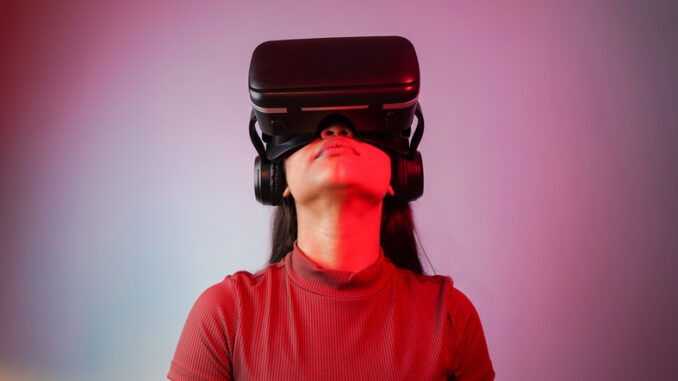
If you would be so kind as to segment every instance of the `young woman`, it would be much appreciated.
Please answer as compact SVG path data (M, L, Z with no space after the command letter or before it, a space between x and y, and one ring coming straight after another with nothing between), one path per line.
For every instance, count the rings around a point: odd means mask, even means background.
M412 45L401 37L350 38L276 41L262 44L255 51L250 69L250 92L255 111L250 122L250 134L260 156L255 163L257 200L278 205L274 222L270 264L258 273L237 272L205 291L192 308L181 335L168 377L175 380L493 380L494 374L480 321L472 303L452 285L450 277L423 275L409 202L424 191L420 157L416 149L423 130L423 119L418 104L418 65ZM266 151L253 126L258 119L268 145ZM411 121L416 113L420 125L409 142ZM400 79L404 86L383 85Z
M493 380L494 374L478 315L469 300L454 287L449 277L422 275L414 238L412 220L408 204L394 201L390 184L391 168L389 155L377 148L354 138L351 125L333 123L321 129L318 139L288 156L284 166L288 186L284 192L284 205L279 207L276 234L277 243L294 242L289 252L281 258L274 247L271 265L256 274L239 272L207 290L196 302L185 325L168 377L175 380ZM407 243L403 247L389 245L385 238ZM396 267L391 256L411 269Z

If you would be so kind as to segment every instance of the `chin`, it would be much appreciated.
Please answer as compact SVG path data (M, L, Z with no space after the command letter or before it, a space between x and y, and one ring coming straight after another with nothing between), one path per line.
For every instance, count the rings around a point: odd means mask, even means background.
M388 188L362 182L357 183L353 182L341 182L339 183L328 184L318 191L317 195L333 199L342 202L354 200L355 201L368 201L371 203L377 203L384 199L387 193Z

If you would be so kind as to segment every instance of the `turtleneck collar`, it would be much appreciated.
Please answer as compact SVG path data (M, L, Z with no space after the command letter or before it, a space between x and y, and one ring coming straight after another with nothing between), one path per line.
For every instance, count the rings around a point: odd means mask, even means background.
M358 272L323 269L300 250L295 242L293 251L286 256L284 261L288 276L297 284L303 288L316 293L329 296L341 296L353 298L372 295L382 289L391 278L395 267L384 255L381 249L379 257L375 263Z

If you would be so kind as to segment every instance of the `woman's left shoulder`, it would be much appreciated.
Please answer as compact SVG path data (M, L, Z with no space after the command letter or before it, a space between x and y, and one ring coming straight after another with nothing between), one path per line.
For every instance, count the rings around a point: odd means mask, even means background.
M425 294L434 296L445 303L449 309L457 310L474 311L475 309L470 299L461 291L455 287L453 280L450 276L444 275L437 275L417 274L408 270L398 269L396 273L396 281L413 292L419 294Z
M453 281L451 277L443 275L437 275L417 274L409 270L403 269L397 269L395 277L396 277L396 281L404 284L408 287L430 289L437 289L443 292L451 292L455 290Z

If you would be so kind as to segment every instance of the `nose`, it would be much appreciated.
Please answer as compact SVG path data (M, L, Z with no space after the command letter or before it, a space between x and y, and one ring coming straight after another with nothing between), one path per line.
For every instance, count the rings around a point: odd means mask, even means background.
M323 129L320 134L321 139L326 139L332 137L340 136L347 137L353 137L354 134L351 128L347 126L335 124L336 125L331 125Z

